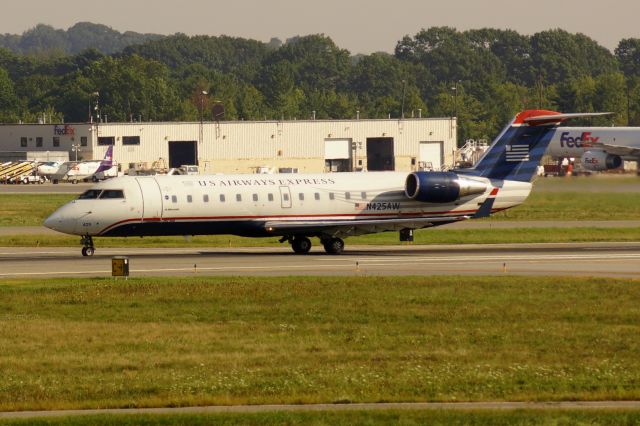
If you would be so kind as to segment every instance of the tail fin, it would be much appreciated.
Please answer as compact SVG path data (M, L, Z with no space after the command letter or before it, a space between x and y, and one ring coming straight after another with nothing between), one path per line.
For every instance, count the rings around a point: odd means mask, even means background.
M113 154L113 145L110 145L107 150L105 154L104 158L101 163L102 166L108 166L109 168L112 166Z
M541 110L529 110L518 113L511 123L507 125L495 140L485 154L472 169L468 169L468 173L492 179L498 179L530 182L535 175L542 158L555 132L557 125L568 118L568 114L562 114L557 112Z

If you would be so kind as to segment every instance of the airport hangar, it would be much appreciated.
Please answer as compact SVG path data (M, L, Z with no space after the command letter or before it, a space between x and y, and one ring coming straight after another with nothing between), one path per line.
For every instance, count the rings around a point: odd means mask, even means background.
M41 161L102 159L109 145L113 145L114 161L118 163L121 172L133 167L144 169L177 167L189 164L199 165L200 173L298 172L303 173L394 170L401 171L424 170L439 170L445 165L453 165L456 148L456 118L406 118L408 119L354 120L230 121L214 122L159 122L28 124L0 124L0 161L34 160Z

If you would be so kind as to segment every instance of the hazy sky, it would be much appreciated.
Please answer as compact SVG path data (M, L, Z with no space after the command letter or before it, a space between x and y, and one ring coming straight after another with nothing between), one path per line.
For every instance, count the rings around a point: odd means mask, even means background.
M337 45L354 53L370 53L374 51L392 52L397 41L407 34L413 35L423 28L434 26L452 26L461 30L490 27L515 30L522 34L531 34L546 29L561 28L573 33L581 32L596 40L602 45L613 50L622 38L640 38L640 0L619 0L599 1L577 0L539 0L530 2L498 0L431 1L425 0L380 1L376 0L319 0L314 2L302 0L155 0L147 1L125 0L58 0L54 1L14 1L4 7L0 19L0 33L21 33L41 22L64 30L79 21L88 21L107 25L118 31L150 32L164 34L177 33L215 35L223 34L266 41L275 36L283 40L292 36L322 33L332 38Z

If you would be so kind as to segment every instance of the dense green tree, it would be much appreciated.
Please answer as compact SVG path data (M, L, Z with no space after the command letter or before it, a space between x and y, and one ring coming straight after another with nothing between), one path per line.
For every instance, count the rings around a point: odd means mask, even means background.
M0 68L0 121L13 121L17 119L16 112L18 103L18 99L15 93L14 87L8 73L4 68Z
M288 40L286 44L269 54L265 61L266 66L271 66L283 62L290 64L293 75L294 83L306 92L317 90L335 90L340 82L346 78L350 66L349 51L338 48L331 39L322 35L311 35L303 37L296 37Z
M599 45L593 40L582 34L571 34L563 30L557 29L556 30L544 31L533 35L531 39L532 47L532 61L534 65L536 76L542 78L545 84L565 83L572 79L587 76L594 76L604 73L617 71L617 64L613 55L605 48Z
M235 74L239 78L245 80L252 80L260 68L263 60L269 51L265 44L257 41L225 36L216 37L204 36L198 36L190 37L183 34L177 34L160 40L150 41L141 45L131 46L124 50L124 55L128 56L134 54L163 63L174 70L193 64L200 64L209 69Z
M43 57L59 54L75 54L90 48L96 49L105 54L111 54L121 51L127 46L161 38L165 36L153 34L141 34L129 31L121 33L103 25L86 22L79 22L66 31L55 29L48 25L39 24L32 29L26 31L21 35L5 34L0 36L0 46L21 54L36 54Z
M42 24L19 36L0 35L0 46L10 47L14 52L0 48L0 120L7 122L39 120L43 115L71 121L87 121L92 104L98 99L103 120L187 120L212 119L211 108L219 101L225 106L225 120L299 119L318 118L352 118L358 110L362 118L396 118L418 116L458 116L460 143L469 138L492 138L517 111L528 108L542 108L572 112L609 110L617 114L613 117L589 120L594 124L626 124L628 112L630 124L640 125L640 39L623 39L613 54L585 35L558 30L545 31L529 36L512 31L487 28L462 32L449 27L436 27L422 30L414 36L405 36L397 44L394 54L379 53L352 56L324 35L297 36L282 42L274 38L268 43L232 37L189 36L178 34L167 37L118 32L101 25L78 23L65 32Z

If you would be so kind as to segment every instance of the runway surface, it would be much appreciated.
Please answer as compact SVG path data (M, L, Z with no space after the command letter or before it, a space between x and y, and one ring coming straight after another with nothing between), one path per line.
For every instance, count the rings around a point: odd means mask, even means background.
M83 258L79 248L0 248L0 278L17 277L111 276L111 261L114 256L129 256L130 276L243 275L419 275L499 275L504 274L541 275L603 276L640 278L640 243L580 243L576 244L477 245L401 246L348 246L344 253L338 256L327 255L316 246L309 255L295 255L288 246L257 248L112 248L97 248L95 257Z

